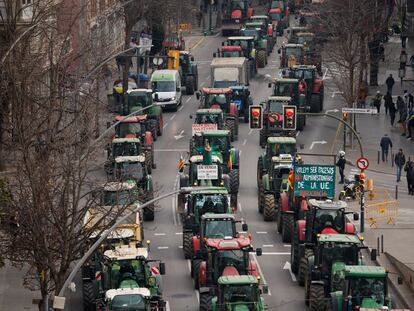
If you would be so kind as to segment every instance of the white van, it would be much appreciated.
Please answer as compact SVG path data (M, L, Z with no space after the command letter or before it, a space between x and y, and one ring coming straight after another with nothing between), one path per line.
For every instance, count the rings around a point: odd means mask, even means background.
M151 79L151 87L153 91L154 97L154 103L164 108L173 108L175 111L180 104L181 106L182 96L181 78L178 70L157 70L152 73Z

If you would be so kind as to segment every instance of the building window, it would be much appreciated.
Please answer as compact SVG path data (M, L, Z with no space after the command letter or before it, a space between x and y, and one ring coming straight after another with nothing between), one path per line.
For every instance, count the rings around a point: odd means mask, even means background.
M21 0L22 9L21 12L21 18L27 20L28 20L32 19L33 15L33 7L32 0Z

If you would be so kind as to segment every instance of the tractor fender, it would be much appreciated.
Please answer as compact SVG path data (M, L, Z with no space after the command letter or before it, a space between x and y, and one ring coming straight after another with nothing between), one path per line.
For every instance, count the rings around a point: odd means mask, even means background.
M230 193L230 179L229 175L225 174L223 174L222 179L223 177L224 186Z
M313 255L311 256L309 256L308 259L308 270L309 272L313 270L314 265L315 261L315 256Z
M207 282L207 273L206 262L204 261L203 260L200 264L199 273L199 282L201 286L205 286Z
M195 257L200 250L200 237L198 236L193 236L192 238L192 242L194 254Z
M289 201L288 194L286 192L282 192L280 195L280 206L282 213L284 212L288 212L289 210Z
M317 94L319 94L321 90L321 89L323 86L324 85L323 80L317 79L315 79L313 84L312 93Z
M300 204L300 210L306 212L304 211L308 211L309 209L308 205L306 201L306 200L303 199Z
M264 189L265 191L269 191L270 189L269 190L270 186L269 181L269 176L270 175L266 174L262 176L262 180Z
M298 220L297 223L297 227L299 231L299 240L300 242L304 242L305 240L305 235L306 221L304 220Z
M180 188L184 187L188 187L189 185L189 178L187 174L181 173L180 174Z
M325 285L324 281L320 280L315 280L317 281L311 281L311 284L314 285L319 285L324 286Z
M347 222L349 223L346 223L345 228L345 233L348 234L355 234L355 226L351 223Z
M234 104L236 103L230 103L229 114L230 116L237 117L238 115L238 110L237 105Z
M251 260L250 259L248 270L250 275L257 277L261 275L259 273L258 271L256 262L255 262Z
M249 7L247 12L247 16L249 19L252 15L253 17L253 8L251 7Z
M146 145L148 146L152 146L153 141L152 134L151 132L147 131L146 130L144 140Z

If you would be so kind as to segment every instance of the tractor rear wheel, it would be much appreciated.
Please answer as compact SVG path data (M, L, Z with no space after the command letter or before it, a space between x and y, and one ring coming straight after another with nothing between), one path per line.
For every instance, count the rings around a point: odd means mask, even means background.
M92 282L86 281L88 282L83 282L83 310L88 311L95 311L95 304L94 302L95 298L93 284Z
M155 208L153 203L143 209L144 219L146 221L153 221L155 217ZM145 202L147 202L153 199L153 194L152 189L149 193L148 191L145 197Z
M195 90L195 80L193 76L188 76L186 80L186 95L193 95Z
M265 197L265 203L264 207L263 216L265 221L273 221L275 216L275 202L273 194L266 194Z
M234 169L229 172L230 181L230 193L234 193L232 194L238 193L240 181L239 173L239 169Z
M259 213L263 213L264 205L264 196L265 198L264 192L264 188L263 183L260 183L258 189L258 209Z
M259 143L262 149L263 148L264 148L266 144L266 137L265 132L263 129L259 131Z
M292 232L294 224L294 219L293 214L282 214L282 224L283 222L282 229L282 241L286 243L287 243L291 242L292 238Z
M319 113L321 111L320 94L312 94L311 97L310 104L310 108L311 112L315 113Z
M193 252L192 247L192 233L190 232L184 232L183 235L183 247L184 255L185 259L190 259L192 255Z
M236 129L236 127L235 120L231 119L227 119L225 122L225 124L228 131L229 129L231 136L231 141L233 141L237 140Z
M262 157L259 157L257 165L257 184L259 188L259 184L261 183L262 177L263 168Z
M266 51L262 50L260 50L259 52L258 50L257 56L257 60L258 68L264 68L266 64Z
M309 300L310 310L312 311L316 311L325 310L326 305L325 300L325 295L324 288L322 285L318 284L311 284L309 290Z
M194 283L194 287L197 291L200 287L199 280L199 272L201 261L200 259L195 259L193 262L193 271Z
M300 261L299 254L299 229L294 226L293 234L292 238L291 249L291 268L292 272L297 273L298 273L299 267L299 259Z
M148 174L151 174L152 172L152 163L153 165L152 156L152 152L149 150L148 149L145 153L145 165L147 169Z
M210 311L212 308L212 297L209 292L205 293L201 293L200 296L200 301L199 310L202 311Z
M150 125L150 130L153 137L153 140L156 141L157 141L158 137L158 122L156 120L152 119L149 121Z
M298 121L297 124L297 130L302 131L304 128L305 124L305 120L306 116L304 115L299 115L297 121Z
M308 273L308 258L311 256L313 256L313 251L310 249L306 249L305 252L304 256L300 259L299 270L299 274L298 283L300 286L304 286L305 284L305 280L306 276Z

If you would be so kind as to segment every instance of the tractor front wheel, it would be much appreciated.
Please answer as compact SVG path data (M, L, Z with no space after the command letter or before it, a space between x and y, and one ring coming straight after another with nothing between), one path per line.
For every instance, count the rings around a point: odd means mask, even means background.
M309 290L309 299L310 311L316 311L325 310L326 305L325 300L325 295L324 288L322 285L318 284L311 284Z
M282 214L282 224L283 222L282 229L282 241L286 243L287 243L291 242L292 238L292 232L294 224L294 219L293 214Z
M311 95L310 106L311 112L315 113L319 113L321 110L320 94L313 94Z
M147 150L145 153L145 165L147 169L148 174L150 174L152 173L152 169L153 163L152 154L151 150Z
M267 140L265 132L262 128L259 132L259 143L261 147L261 148L265 148L266 142L266 138Z
M257 56L257 60L258 68L264 68L266 64L266 51L262 50L260 50L259 52L258 50Z
M306 276L308 273L308 258L311 256L313 256L313 251L309 249L306 249L305 252L304 256L300 259L299 270L299 274L298 283L300 286L304 286L305 284L305 280Z
M237 140L236 128L236 124L234 119L228 119L225 121L226 129L230 131L231 137L231 141L233 141Z
M153 221L155 217L155 209L154 204L151 204L144 208L143 212L145 221ZM153 199L153 192L151 191L146 194L146 197L145 202L147 202Z
M194 283L194 287L197 291L200 287L199 280L199 273L201 261L200 259L195 259L193 262L193 271Z
M192 233L190 232L184 232L183 235L183 247L184 255L185 259L190 259L192 255L193 251L192 246Z
M163 118L162 113L159 115L158 122L157 135L160 136L162 136L163 132Z
M266 194L265 197L265 203L264 207L263 216L265 221L270 221L274 220L275 212L275 202L273 194Z
M258 187L262 180L263 168L262 157L259 157L257 165L257 183Z
M283 224L282 219L283 215L282 213L280 203L279 206L277 210L276 211L276 224L278 233L282 233Z
M201 293L200 296L200 301L199 310L202 311L208 311L212 310L212 297L209 292L205 293Z
M83 293L82 291L83 297L83 310L88 311L95 311L95 307L94 300L95 302L94 292L93 283L88 281L83 283Z
M295 228L294 229L292 238L291 251L291 268L292 272L297 273L298 273L299 267L299 259L300 261L299 254L299 229Z
M229 173L230 181L230 193L234 193L232 194L238 193L240 181L239 173L239 169L234 169Z
M265 195L264 192L264 188L263 183L260 183L258 189L258 209L259 213L263 213L264 207L264 199Z
M193 95L195 90L195 80L193 76L188 76L186 80L186 95Z

